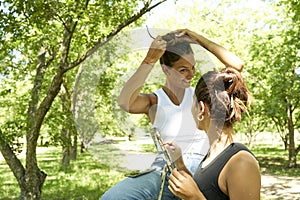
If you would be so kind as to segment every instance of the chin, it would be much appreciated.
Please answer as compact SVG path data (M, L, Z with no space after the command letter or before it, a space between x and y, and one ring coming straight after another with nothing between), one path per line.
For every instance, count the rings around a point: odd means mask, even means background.
M198 125L198 129L204 131L204 127L200 125Z
M188 88L192 85L189 83L188 83L184 82L183 85L184 88Z

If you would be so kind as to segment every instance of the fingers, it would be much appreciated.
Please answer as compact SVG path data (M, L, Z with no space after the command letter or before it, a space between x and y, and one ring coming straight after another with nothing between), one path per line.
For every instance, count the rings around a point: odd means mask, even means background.
M172 172L169 177L169 181L171 181L176 187L180 187L181 183L185 183L184 182L190 175L186 173L186 172L182 170L178 171L178 169L174 168L176 169L172 170Z
M153 41L150 48L154 50L158 50L156 51L161 52L163 51L163 53L166 49L167 43L165 40L163 40L161 36L157 36Z
M182 181L186 178L187 178L191 176L183 170L177 171L179 170L175 168L172 172L170 176L172 175L172 176L178 180Z
M174 168L176 169L172 170L172 173L170 175L170 181L171 179L176 180L180 180L181 175L182 177L181 173L177 170L179 169Z
M167 44L166 41L163 40L161 36L157 36L152 42L145 59L149 63L155 63L164 53L166 49Z
M176 143L170 142L164 142L165 149L166 148L168 151L170 153L174 156L172 156L174 160L175 156L176 158L177 159L180 155L181 157L181 149Z
M179 194L178 187L171 181L169 181L168 189L169 187L169 189L174 195L179 196Z
M174 152L176 149L176 147L172 145L172 142L171 144L167 143L164 143L164 145L167 149L169 151Z
M168 184L169 182L169 187L173 189L170 191L177 191L177 188L179 188L180 182L180 174L176 168L173 170L172 171L171 175L170 173Z
M177 31L176 30L177 34L174 35L177 37L181 37L187 34L186 30L182 29L181 29Z
M186 183L185 179L187 179L181 173L185 171L178 171L177 169L173 169L171 174L169 178L168 187L172 193L179 197L183 198L185 192L184 187Z
M174 146L174 143L171 141L166 141L162 144L165 144L163 145L167 147Z
M173 151L177 150L181 151L181 150L180 146L175 142L167 141L163 143L165 144L163 145L167 146L165 147Z
M159 49L164 49L165 51L167 43L165 40L163 40L161 36L158 36L153 42L155 43L158 48L159 46Z
M193 32L188 29L179 29L175 31L174 31L176 38L177 41L183 41L193 44L197 44L196 39L194 33L195 32Z
M187 29L178 29L175 31L173 31L179 33L175 35L178 37L180 37L184 35L188 35L189 30Z

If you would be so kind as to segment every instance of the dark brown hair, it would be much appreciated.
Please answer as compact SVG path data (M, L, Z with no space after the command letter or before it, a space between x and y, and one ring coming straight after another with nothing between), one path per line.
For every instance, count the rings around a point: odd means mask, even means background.
M169 33L161 37L167 42L167 45L166 50L160 59L160 63L170 67L172 67L172 64L177 61L182 57L189 54L193 53L193 51L190 44L179 37L176 37L177 32L171 32L173 33Z
M198 102L202 101L209 106L211 120L212 119L220 122L223 121L226 128L227 127L232 126L234 122L241 120L242 114L243 112L247 111L247 105L249 100L251 96L241 75L238 71L232 68L225 68L219 72L215 70L216 71L210 71L203 75L198 82L195 89L195 94Z

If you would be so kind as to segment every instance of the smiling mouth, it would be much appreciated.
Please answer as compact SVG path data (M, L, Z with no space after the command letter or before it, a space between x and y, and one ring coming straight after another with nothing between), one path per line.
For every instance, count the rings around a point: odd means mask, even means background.
M190 84L191 80L183 79L183 82Z

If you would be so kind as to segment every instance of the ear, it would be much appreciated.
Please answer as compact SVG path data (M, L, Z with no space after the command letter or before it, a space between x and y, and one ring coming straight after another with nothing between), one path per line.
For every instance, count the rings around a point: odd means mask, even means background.
M206 113L204 114L210 117L210 111L209 106L205 103L203 103L203 109L204 107L203 112L204 113Z
M164 64L161 65L163 72L166 74L164 75L168 75L169 74L169 70L167 66Z
M210 110L208 105L202 101L201 101L197 104L199 105L198 108L198 113L202 115L210 116Z
M204 114L205 109L205 105L203 101L201 101L198 103L199 107L199 112L200 114Z

